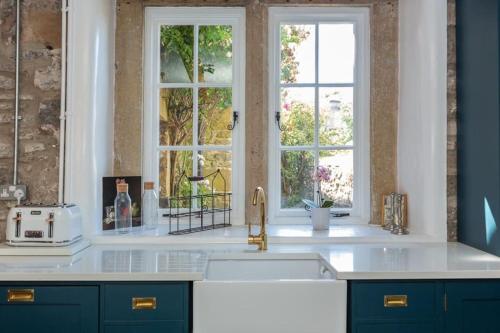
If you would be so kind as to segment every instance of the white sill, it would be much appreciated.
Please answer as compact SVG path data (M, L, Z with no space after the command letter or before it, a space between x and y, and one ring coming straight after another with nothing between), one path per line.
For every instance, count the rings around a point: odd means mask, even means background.
M392 234L378 226L363 224L335 224L330 226L329 230L321 231L313 231L311 225L287 225L267 224L268 242L272 244L292 244L317 243L321 244L362 243L399 243L403 242L422 243L445 242L428 235L413 233L401 236ZM233 226L214 230L210 230L183 235L168 235L168 225L161 225L153 230L144 230L139 228L127 234L117 234L113 231L106 231L94 236L91 240L93 244L222 244L247 244L248 228L245 226ZM258 233L258 227L254 226L253 232Z

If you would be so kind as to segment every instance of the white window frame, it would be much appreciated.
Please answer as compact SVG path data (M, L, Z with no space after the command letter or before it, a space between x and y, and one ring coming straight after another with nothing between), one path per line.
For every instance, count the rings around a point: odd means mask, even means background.
M160 55L160 26L165 25L231 25L233 33L233 64L232 83L228 84L196 83L187 83L184 87L196 89L202 87L211 87L232 88L232 102L233 110L238 112L238 123L233 131L232 142L232 176L231 223L235 225L244 225L245 171L245 49L245 9L233 7L146 7L145 12L144 72L143 129L143 168L142 172L144 181L153 180L158 188L159 172L159 154L161 150L159 143L159 88L168 88L174 85L160 82ZM227 149L227 147L211 145L201 148L193 145L196 151ZM193 95L193 108L197 107L196 95ZM198 56L197 51L197 45L194 46L195 62ZM159 209L160 214L166 213L169 209ZM193 126L193 135L196 135L196 126ZM197 124L197 120L193 119L194 125ZM183 150L180 146L177 150ZM179 83L174 86L180 87ZM195 150L191 148L186 150Z
M369 223L370 217L370 89L370 8L361 7L270 7L269 12L269 124L269 201L270 223L283 224L302 224L309 223L310 213L302 209L282 209L280 203L281 199L280 150L280 134L275 118L275 112L280 110L280 24L287 24L353 23L356 37L356 56L354 74L354 104L353 108L354 126L353 158L354 162L353 208L348 210L351 216L338 221L353 223ZM318 81L318 36L316 32L316 83L308 86L321 87ZM335 85L328 85L328 87L345 86L341 84ZM319 146L315 143L315 150ZM343 211L347 209L337 209Z

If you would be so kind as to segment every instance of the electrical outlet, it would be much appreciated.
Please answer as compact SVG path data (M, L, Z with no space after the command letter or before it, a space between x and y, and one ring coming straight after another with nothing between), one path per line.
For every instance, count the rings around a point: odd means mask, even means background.
M0 200L5 201L15 201L19 202L26 199L27 187L26 185L0 185Z

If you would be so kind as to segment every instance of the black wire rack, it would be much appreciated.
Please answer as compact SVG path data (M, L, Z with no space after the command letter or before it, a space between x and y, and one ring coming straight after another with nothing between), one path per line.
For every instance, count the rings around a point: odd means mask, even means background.
M162 215L169 218L169 235L180 235L222 228L231 226L231 201L232 193L227 191L227 182L219 168L216 171L205 176L188 176L184 170L175 185L174 190L175 195L168 199L168 203L169 213ZM189 185L189 194L181 196L177 195L183 183ZM215 191L215 182L222 182L222 192ZM206 183L203 186L199 186L202 181ZM193 187L197 184L195 194ZM201 188L209 188L204 190Z

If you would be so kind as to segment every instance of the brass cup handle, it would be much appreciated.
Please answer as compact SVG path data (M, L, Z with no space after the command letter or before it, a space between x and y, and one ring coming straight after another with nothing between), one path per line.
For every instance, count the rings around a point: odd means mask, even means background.
M34 289L9 289L7 293L7 301L10 302L34 302L35 297L35 293Z
M384 298L384 307L389 308L396 308L407 307L408 305L408 296L406 295L385 295Z
M132 309L135 310L155 310L157 305L156 297L133 297L132 300Z

